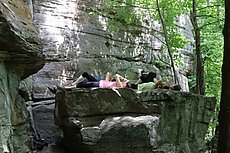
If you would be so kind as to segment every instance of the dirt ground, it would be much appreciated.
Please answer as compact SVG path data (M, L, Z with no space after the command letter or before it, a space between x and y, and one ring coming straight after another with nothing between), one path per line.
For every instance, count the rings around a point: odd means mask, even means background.
M53 145L49 145L43 148L43 150L39 151L32 152L35 153L67 153L64 148L60 147L62 146Z

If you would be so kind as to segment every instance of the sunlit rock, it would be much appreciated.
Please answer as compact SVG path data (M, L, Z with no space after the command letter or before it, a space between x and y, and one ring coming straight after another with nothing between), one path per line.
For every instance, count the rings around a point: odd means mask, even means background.
M64 84L71 80L76 79L82 72L87 71L98 77L104 77L107 71L115 73L119 73L129 78L133 83L138 79L138 75L141 70L148 71L153 71L158 74L158 78L162 78L166 81L173 83L172 76L172 72L169 63L168 52L163 50L162 37L160 30L160 24L157 22L152 22L147 26L143 20L139 22L144 24L139 27L136 25L125 27L121 26L119 31L115 32L108 27L108 17L104 15L100 15L96 13L92 13L91 10L100 8L102 4L100 0L50 0L44 0L40 1L34 1L34 21L39 30L40 37L43 44L43 51L48 61L45 67L38 74L34 75L34 88L35 95L43 99L51 95L47 93L46 86L53 86L59 84ZM179 20L178 26L182 27L181 31L191 43L185 45L180 55L183 57L181 67L177 68L178 75L183 91L189 91L187 75L193 71L193 35L191 23L188 17L182 16ZM146 15L145 20L151 20ZM47 84L43 84L42 80L45 80ZM52 75L47 75L48 70Z

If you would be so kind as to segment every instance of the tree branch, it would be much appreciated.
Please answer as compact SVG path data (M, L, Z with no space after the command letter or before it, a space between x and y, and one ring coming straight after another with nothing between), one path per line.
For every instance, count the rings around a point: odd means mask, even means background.
M201 29L209 25L216 24L214 23L219 23L220 21L224 21L224 19L216 21L213 22L210 22L201 26L200 25L200 29Z

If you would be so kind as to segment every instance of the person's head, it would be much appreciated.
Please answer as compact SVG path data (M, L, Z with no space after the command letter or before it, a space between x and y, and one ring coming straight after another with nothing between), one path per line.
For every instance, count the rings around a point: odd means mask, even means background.
M132 88L132 86L129 81L128 83L127 81L126 88Z
M156 89L157 88L161 88L162 89L163 88L163 84L162 80L157 80L155 83L154 89L155 88Z
M152 72L150 72L146 75L148 75L148 77L152 78L156 78L156 73Z

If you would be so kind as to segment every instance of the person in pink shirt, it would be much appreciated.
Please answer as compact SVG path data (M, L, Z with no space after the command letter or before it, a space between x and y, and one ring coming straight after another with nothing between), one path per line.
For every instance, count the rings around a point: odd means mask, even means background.
M70 84L72 85L64 87L67 88L71 88L75 87L84 88L94 87L107 88L115 88L113 87L123 88L127 87L129 84L129 80L118 74L115 75L115 79L110 72L107 73L105 79L106 80L98 80L94 77L88 73L86 72L84 72L77 80ZM86 80L87 80L87 82L83 82Z
M104 88L109 88L118 87L122 88L127 87L127 85L129 82L130 81L118 74L116 74L115 77L115 81L109 80L100 80L99 83L99 87ZM111 76L107 77L109 78L113 77ZM112 75L110 74L106 73L108 74L106 75Z

